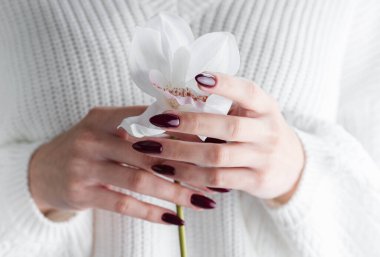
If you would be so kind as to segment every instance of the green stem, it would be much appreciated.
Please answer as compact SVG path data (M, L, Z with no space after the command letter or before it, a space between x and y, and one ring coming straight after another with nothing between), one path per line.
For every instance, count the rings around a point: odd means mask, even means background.
M179 237L180 247L181 257L187 257L186 244L185 226L183 225L179 226L178 227ZM176 205L176 208L178 217L184 220L184 216L183 207L178 205ZM175 183L180 184L178 181L175 181Z

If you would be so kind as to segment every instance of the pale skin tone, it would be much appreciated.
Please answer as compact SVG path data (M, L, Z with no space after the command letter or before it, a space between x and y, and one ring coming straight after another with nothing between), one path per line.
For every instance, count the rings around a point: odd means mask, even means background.
M115 186L169 201L196 210L202 209L193 205L190 200L192 193L203 194L210 191L205 187L214 187L241 190L253 196L280 204L287 203L296 190L305 161L302 145L292 128L286 123L275 100L253 82L242 78L213 73L217 82L213 88L199 86L202 90L231 99L234 103L228 115L167 111L180 117L180 126L173 128L165 128L170 135L174 135L179 139L161 138L136 138L129 135L124 131L115 129L124 117L138 115L144 111L145 107L141 106L122 108L100 108L92 110L83 120L70 130L60 135L37 150L30 163L30 186L32 195L42 212L53 210L80 210L88 208L99 208L158 223L164 223L161 218L163 213L176 213L167 209L140 201L130 196L113 191L110 186ZM134 142L152 140L162 145L162 152L157 154L149 154L138 152L131 147ZM180 181L183 185L175 184L155 175L151 168L154 164L166 164L175 168L175 174L167 177ZM202 135L228 141L228 143L204 143L195 135ZM122 163L128 164L137 168L119 165ZM190 184L194 189L185 186Z

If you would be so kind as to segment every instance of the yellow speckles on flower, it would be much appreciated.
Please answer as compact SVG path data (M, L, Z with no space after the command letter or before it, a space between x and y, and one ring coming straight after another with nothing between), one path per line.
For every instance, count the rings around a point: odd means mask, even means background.
M172 98L167 100L169 101L168 102L170 106L174 109L177 109L179 106L178 102L174 99Z
M173 88L168 86L164 88L156 84L153 84L155 87L163 91L168 92L174 96L189 97L190 97L195 101L199 101L206 102L208 96L202 95L198 95L190 90L189 88ZM177 104L178 106L178 103Z

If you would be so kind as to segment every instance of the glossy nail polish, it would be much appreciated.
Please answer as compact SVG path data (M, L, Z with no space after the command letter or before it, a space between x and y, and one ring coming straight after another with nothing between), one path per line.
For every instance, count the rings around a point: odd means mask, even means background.
M195 80L202 86L207 87L214 87L216 84L216 77L214 75L206 73L201 73L195 76Z
M196 206L202 208L207 209L211 209L215 208L216 204L215 201L209 198L199 194L193 194L191 197L191 203Z
M136 150L143 153L161 153L162 151L162 145L159 143L154 141L148 140L144 141L140 141L133 144L132 147Z
M163 164L152 165L151 169L157 173L163 175L175 175L175 168L171 166Z
M226 193L231 191L230 189L220 188L210 187L206 187L209 189L216 192L222 193Z
M175 215L170 213L164 213L161 218L164 221L170 224L176 225L180 226L185 224L185 223L182 219Z
M178 116L174 114L160 114L153 116L148 120L154 125L160 127L178 127L180 123L180 120Z
M207 137L204 142L207 143L214 143L219 144L226 143L227 141L220 139L209 137Z

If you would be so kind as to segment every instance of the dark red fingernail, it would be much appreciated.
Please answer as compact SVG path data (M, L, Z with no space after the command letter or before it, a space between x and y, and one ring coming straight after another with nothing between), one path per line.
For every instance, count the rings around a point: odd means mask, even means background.
M210 187L206 187L209 189L213 191L219 192L222 193L226 193L232 191L230 189L220 188Z
M211 209L215 208L216 204L215 201L209 198L199 194L193 194L191 197L191 203L196 206L199 207L206 209Z
M220 139L209 137L207 137L204 142L207 143L214 143L219 144L226 143L227 141Z
M164 213L161 218L163 221L168 223L171 224L180 226L185 224L184 220L183 220L177 216L173 214L169 213Z
M132 147L136 150L143 153L161 153L162 151L162 145L159 143L154 141L148 140L144 141L140 141L133 144Z
M216 84L216 77L214 75L206 73L201 73L195 76L195 80L202 86L209 87L214 87Z
M160 127L178 127L180 123L180 120L178 116L174 114L160 114L153 116L148 120L154 125Z
M171 166L163 164L156 164L158 165L154 165L151 167L153 171L155 171L157 173L164 175L174 175L175 173L175 168Z

